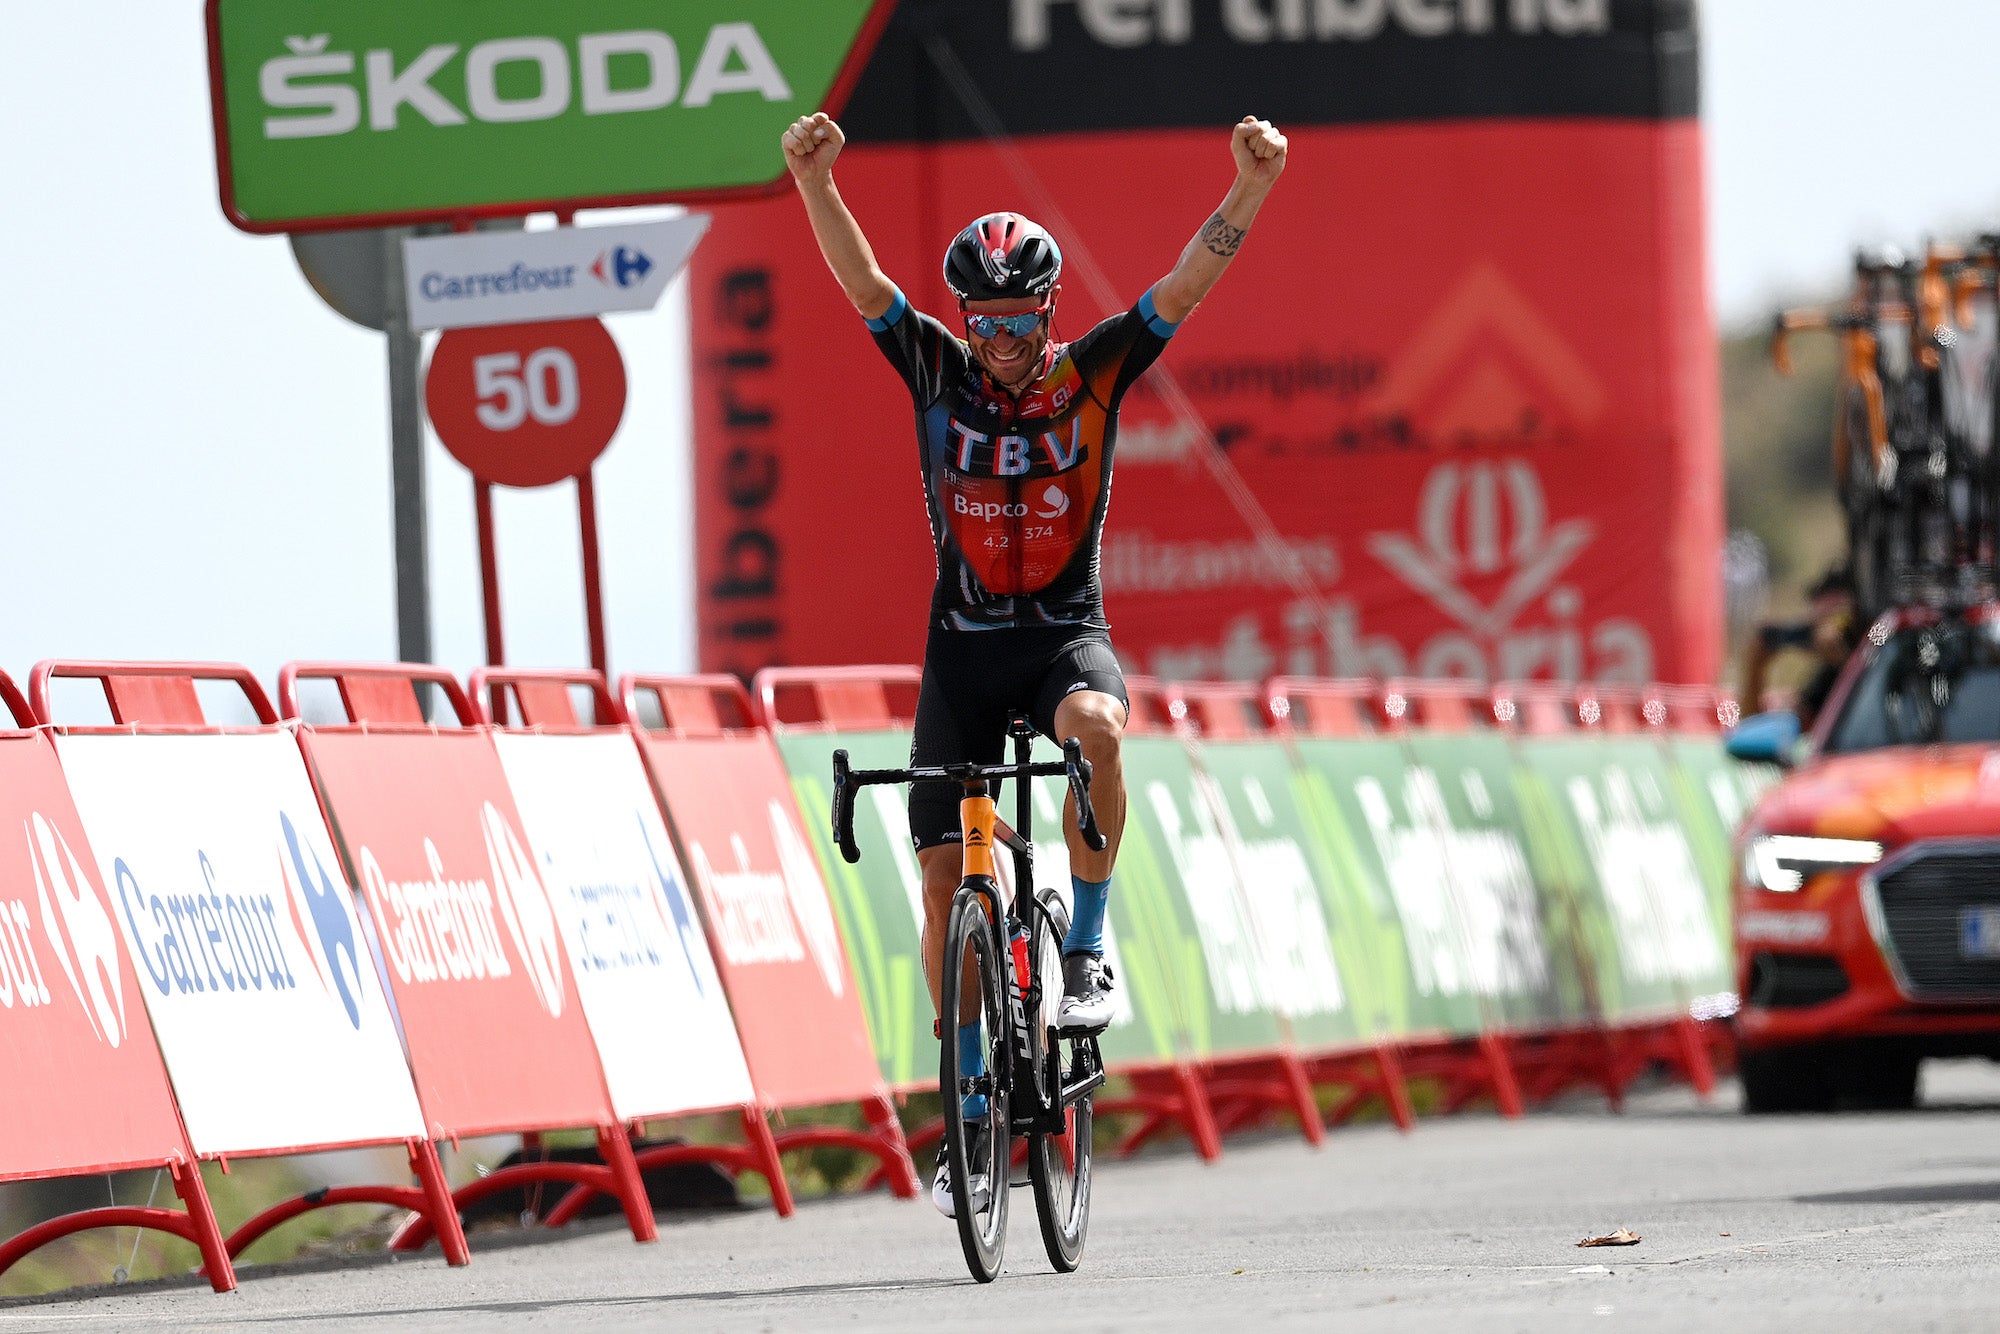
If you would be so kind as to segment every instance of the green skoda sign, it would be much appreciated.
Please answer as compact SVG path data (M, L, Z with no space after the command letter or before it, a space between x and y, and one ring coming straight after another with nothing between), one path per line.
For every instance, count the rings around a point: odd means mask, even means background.
M790 120L818 109L839 110L894 0L207 0L211 80L222 206L233 224L252 232L298 231L521 213L554 207L638 204L759 190L784 176L779 137Z

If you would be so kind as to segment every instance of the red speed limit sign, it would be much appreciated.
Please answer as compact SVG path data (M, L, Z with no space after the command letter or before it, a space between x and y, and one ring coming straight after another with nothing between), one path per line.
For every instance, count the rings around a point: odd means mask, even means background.
M483 481L517 487L538 487L586 474L614 436L626 401L627 381L619 349L600 319L577 320L448 330L438 339L424 383L426 406L434 428L449 452Z

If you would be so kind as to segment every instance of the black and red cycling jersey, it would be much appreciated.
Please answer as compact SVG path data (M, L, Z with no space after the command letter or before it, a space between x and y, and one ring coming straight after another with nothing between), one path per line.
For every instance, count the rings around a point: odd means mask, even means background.
M974 630L1021 626L1078 625L1106 628L1098 566L1099 542L1108 504L1118 406L1125 391L1157 358L1176 327L1158 316L1149 291L1133 308L1101 322L1072 343L1050 345L1044 371L1017 399L999 387L981 370L968 345L937 320L912 309L900 292L883 317L867 321L878 345L904 379L915 403L921 467L937 559L931 623L939 628Z

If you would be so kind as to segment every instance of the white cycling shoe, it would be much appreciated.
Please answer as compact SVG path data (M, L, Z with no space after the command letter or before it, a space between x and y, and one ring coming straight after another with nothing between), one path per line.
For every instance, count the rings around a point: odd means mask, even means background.
M1107 1029L1113 1016L1113 973L1099 956L1084 951L1064 956L1064 992L1058 1011L1057 1030L1064 1034L1095 1034Z
M983 1120L967 1127L968 1168L973 1213L983 1212L991 1202L990 1177L981 1167L985 1167L987 1128ZM940 1142L931 1196L935 1208L946 1218L956 1218L955 1198L951 1185L947 1146Z

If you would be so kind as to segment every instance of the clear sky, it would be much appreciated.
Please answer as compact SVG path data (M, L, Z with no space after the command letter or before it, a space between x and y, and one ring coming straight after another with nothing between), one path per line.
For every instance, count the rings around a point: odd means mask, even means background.
M395 650L383 340L332 315L298 276L284 240L244 236L225 224L217 205L198 0L0 0L0 177L8 188L0 220L0 496L0 569L6 581L0 664L20 680L42 656L243 660L266 678L287 658L393 658ZM1993 0L1710 0L1705 7L1704 116L1709 131L1712 268L1719 315L1728 324L1756 321L1779 296L1833 288L1854 244L1999 225L2000 5ZM676 287L656 313L613 318L633 384L625 426L598 471L613 669L683 670L692 664L684 295ZM499 493L500 552L510 658L523 664L579 664L586 659L572 489ZM461 672L483 660L470 479L433 443L429 460L435 645L441 662Z

